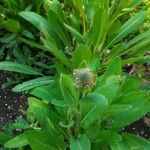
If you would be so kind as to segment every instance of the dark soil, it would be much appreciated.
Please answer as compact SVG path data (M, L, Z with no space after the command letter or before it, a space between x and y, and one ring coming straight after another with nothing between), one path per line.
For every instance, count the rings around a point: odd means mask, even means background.
M141 137L143 137L150 140L150 116L148 113L146 116L142 118L137 121L126 127L125 127L124 131L130 133L137 135Z
M19 93L14 93L11 91L11 87L8 88L3 90L0 90L0 127L2 127L6 122L10 121L14 121L16 118L17 117L22 115L21 110L25 110L27 107L27 97L26 95L22 93L20 94L21 93L17 94ZM8 74L1 72L0 73L0 85L3 84L8 76Z

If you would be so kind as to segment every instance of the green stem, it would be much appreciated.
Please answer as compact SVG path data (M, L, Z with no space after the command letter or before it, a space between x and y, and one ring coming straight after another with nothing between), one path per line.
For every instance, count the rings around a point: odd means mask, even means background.
M74 132L75 130L74 134L76 138L77 137L79 133L81 123L81 108L79 103L78 108L78 112L79 110L80 114L77 114L76 118L77 116L75 129ZM80 100L81 100L85 97L86 93L80 93Z
M81 116L82 115L78 114L77 117L75 129L75 137L77 137L78 136L81 123ZM81 112L80 109L80 105L79 108L79 112Z
M83 19L83 35L85 35L86 31L86 20L84 16L82 17Z

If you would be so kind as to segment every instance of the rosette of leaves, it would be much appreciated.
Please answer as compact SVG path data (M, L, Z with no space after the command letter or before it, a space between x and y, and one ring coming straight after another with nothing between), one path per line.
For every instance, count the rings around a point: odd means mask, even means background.
M123 73L121 67L121 61L117 56L109 65L103 75L97 77L96 85L92 87L91 91L83 95L81 91L75 85L75 80L73 75L68 75L62 74L59 79L57 77L51 85L36 87L29 92L35 97L30 97L28 100L29 107L26 113L27 115L27 121L23 120L18 120L16 123L9 125L9 129L10 133L16 129L20 129L22 131L20 135L15 136L12 134L8 135L6 131L4 133L0 132L0 143L4 145L5 148L41 150L78 150L76 149L85 150L99 150L103 149L118 150L123 149L130 150L135 148L148 150L150 146L150 142L144 138L122 131L122 128L137 120L146 114L150 109L150 98L147 92L143 90L140 90L141 85L141 81L138 79ZM20 89L16 87L15 91Z

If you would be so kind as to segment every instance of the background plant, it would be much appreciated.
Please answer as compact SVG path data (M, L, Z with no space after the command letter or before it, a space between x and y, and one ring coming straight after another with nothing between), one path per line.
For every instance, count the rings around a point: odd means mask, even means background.
M18 0L14 1L10 0L4 0L6 1L1 1L0 6L1 11L0 12L0 30L1 28L0 43L1 47L0 48L0 60L3 61L7 61L19 63L21 64L30 66L37 70L46 74L52 74L51 67L49 66L53 63L49 55L48 57L44 52L37 51L39 50L33 52L32 48L27 45L26 44L21 42L20 39L21 37L25 37L34 41L38 42L40 39L40 34L37 30L26 23L19 17L18 13L25 10L28 11L34 11L42 15L46 14L45 13L43 6L44 2L43 0L41 1L34 1L36 0L30 1ZM30 76L21 75L14 73L10 73L6 82L2 85L1 86L2 88L6 87L11 84L16 84L22 80L28 80ZM35 47L34 50L36 50Z
M25 43L32 47L37 48L41 50L47 51L54 55L56 59L64 65L70 68L73 66L73 68L78 67L73 65L74 61L70 59L75 55L79 55L83 57L84 60L83 52L87 53L87 51L90 51L92 57L95 62L101 60L101 67L105 67L111 59L117 56L121 56L123 61L123 65L136 62L146 62L149 60L149 56L143 56L148 51L149 41L149 31L147 31L142 34L139 33L137 29L143 23L147 16L147 11L140 11L132 16L134 7L141 1L120 1L117 6L118 1L101 1L103 2L96 1L88 2L82 1L78 4L73 1L64 1L64 7L60 1L52 1L47 4L45 0L44 7L46 12L47 20L41 16L33 12L26 11L20 12L20 16L32 23L36 28L40 30L40 38L44 44L44 45L39 44L42 42L38 40L38 45L32 38L25 39L21 37L20 40ZM58 62L55 68L58 70L64 66L60 66ZM135 37L130 35L136 32ZM81 54L76 54L79 50ZM124 18L125 15L129 17ZM118 10L117 12L113 10ZM78 61L81 62L82 60Z

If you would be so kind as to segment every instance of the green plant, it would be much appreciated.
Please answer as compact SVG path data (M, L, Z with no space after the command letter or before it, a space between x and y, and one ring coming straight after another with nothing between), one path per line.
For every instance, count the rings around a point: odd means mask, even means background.
M131 10L141 1L125 1L123 0L118 2L117 0L113 1L104 0L100 1L94 0L96 1L80 1L80 3L73 1L64 1L64 7L61 6L61 2L57 1L51 1L47 14L47 20L41 16L35 13L31 12L19 12L20 16L27 20L36 27L40 30L43 36L42 40L44 44L43 48L39 44L39 48L44 49L51 52L60 62L69 67L70 62L69 58L65 58L67 54L73 56L75 52L78 48L78 46L83 45L91 51L93 57L99 55L103 65L107 65L110 60L117 56L122 56L124 64L132 63L141 60L149 59L143 55L148 51L149 42L149 31L140 35L138 31L134 37L129 38L131 33L135 33L140 25L143 23L147 16L147 11L141 11L134 14ZM38 45L33 45L35 44L28 40L22 39L23 42L27 43L32 46L38 47ZM131 18L124 19L123 15L131 14ZM61 52L65 53L60 56L57 55L63 53Z
M44 14L43 6L44 2L43 0L38 1L34 0L30 1L26 0L6 0L0 2L0 61L4 61L13 62L20 64L29 66L33 68L35 70L41 73L48 74L53 74L53 69L54 67L52 66L53 62L52 58L49 56L44 52L41 53L38 49L36 52L31 52L33 51L31 47L30 47L26 44L22 43L19 39L22 37L26 38L31 39L34 41L39 42L40 34L37 30L26 23L25 24L24 20L19 17L18 12L26 10L30 11L34 11L40 14ZM24 74L20 75L13 72L8 74L10 75L9 76L4 84L1 85L1 88L5 88L10 85L13 84L17 84L21 81L26 80L28 80L30 77ZM35 47L34 50L36 50Z
M48 84L48 79L46 79L48 86L39 86L43 82L36 81L39 87L33 89L32 85L36 86L34 81L30 82L30 84L18 85L13 90L17 92L27 90L37 98L30 97L28 100L29 107L26 113L27 115L27 121L23 120L19 122L19 121L11 125L10 131L20 128L23 133L15 137L1 133L0 143L3 144L7 148L22 148L26 149L29 144L32 150L44 150L59 149L64 150L68 149L73 150L81 149L86 150L93 150L110 149L115 150L124 149L129 150L134 148L139 149L144 149L148 150L150 146L150 142L147 140L128 133L123 133L122 128L145 115L150 110L150 99L148 94L145 90L140 90L140 80L124 74L121 68L121 61L119 58L115 58L107 68L104 74L95 78L95 74L89 66L82 67L75 71L74 75L72 74L67 75L61 74L60 78L51 79L50 77ZM79 80L80 77L84 80Z
M52 1L44 1L44 8L46 12L47 19L34 12L29 12L29 10L24 11L19 13L21 17L27 20L32 24L39 30L41 34L37 35L38 40L34 40L33 35L36 32L30 33L30 32L25 34L27 38L20 36L19 41L29 45L33 49L31 50L37 49L41 50L45 52L50 52L54 56L55 60L52 72L53 72L54 68L61 73L71 72L73 69L77 68L82 61L86 58L86 61L88 64L92 62L98 63L100 60L101 64L100 67L104 69L112 59L117 56L121 56L123 66L130 63L143 62L148 62L149 56L143 55L148 51L148 47L150 42L149 37L150 33L149 31L139 34L138 26L143 23L147 16L147 11L141 11L135 14L131 11L135 8L135 6L141 2L138 0L131 1L127 1L123 0L119 2L117 0L111 1L105 0L101 1L97 0L93 1L80 1L80 3L73 1L65 1L63 2L56 0ZM134 34L132 33L136 33L133 37L128 35ZM46 65L44 69L52 67L50 67ZM43 63L39 66L44 67ZM28 63L24 63L24 65L29 65ZM68 69L64 69L65 65ZM124 16L130 16L125 18ZM41 42L45 44L43 46ZM25 24L23 21L23 26ZM119 5L115 4L119 3ZM38 64L37 62L34 63Z
M118 2L117 0L111 1L105 0L101 1L97 0L93 1L80 1L80 3L73 1L65 1L63 2L56 0L48 2L44 0L44 7L47 15L47 19L34 12L25 11L18 13L21 17L27 20L37 28L40 32L40 37L41 41L38 41L38 43L30 38L26 39L22 37L18 40L29 45L33 48L39 49L43 51L47 51L51 53L55 58L58 63L54 67L58 70L62 70L59 72L66 70L70 72L73 69L77 68L82 61L86 58L86 61L88 64L92 62L101 62L101 68L105 68L110 61L117 56L121 56L123 66L130 63L141 62L146 62L149 60L149 56L143 55L148 51L148 47L150 42L149 37L150 33L148 30L140 35L137 29L143 23L147 16L147 11L141 11L133 15L133 10L136 5L140 3L140 0L136 0L127 1L123 0ZM133 38L131 35L132 33L136 33ZM64 69L65 65L68 69ZM45 44L44 45L40 44L41 42ZM125 15L130 17L124 17Z
M40 38L44 45L39 44L32 40L20 38L21 41L29 45L33 48L37 48L41 50L50 52L54 57L54 66L56 70L54 76L45 76L31 67L17 63L7 62L0 62L0 70L10 71L37 76L43 76L22 83L11 89L15 92L19 92L26 91L35 97L29 98L28 103L29 107L27 112L23 112L27 115L27 121L23 120L9 126L6 125L5 130L10 132L1 133L0 143L7 148L19 148L30 149L28 145L34 150L54 150L60 149L64 150L68 149L75 150L79 149L88 150L110 149L114 150L121 149L148 149L150 145L149 141L139 137L123 132L122 128L145 115L150 110L149 94L141 86L140 80L124 73L121 67L129 63L148 61L149 57L144 55L150 42L149 37L150 31L138 35L138 26L142 24L147 15L145 11L139 12L132 16L132 8L140 2L139 0L128 1L124 0L119 1L117 0L112 1L104 0L85 1L83 0L77 2L73 0L67 1L60 1L54 0L49 3L49 7L45 7L47 11L47 19L33 12L23 11L18 14L33 24L41 33ZM23 133L14 137L12 131L19 128ZM131 32L138 36L132 37ZM124 14L128 14L126 19Z

